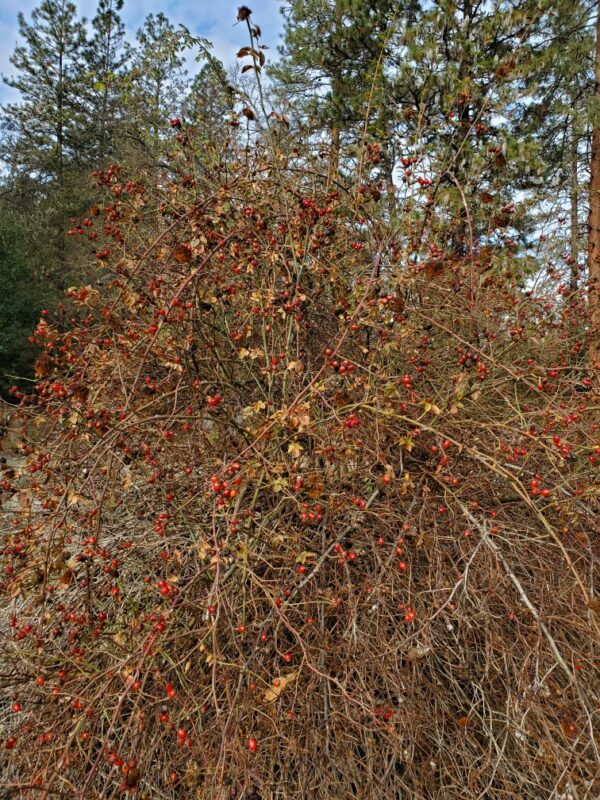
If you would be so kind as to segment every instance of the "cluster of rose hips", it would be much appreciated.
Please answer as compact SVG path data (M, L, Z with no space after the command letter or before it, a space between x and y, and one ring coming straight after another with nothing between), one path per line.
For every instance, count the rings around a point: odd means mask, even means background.
M332 358L334 352L331 348L327 348L324 353L327 357L326 365L331 368L340 375L343 376L354 371L355 365L347 359L339 360Z
M361 423L360 419L356 413L351 413L345 418L343 425L346 428L351 429L360 426Z
M358 557L355 551L347 551L343 548L341 544L337 543L333 546L335 551L338 555L338 564L342 565L346 563L346 560L353 561Z
M318 523L323 520L323 507L319 504L316 505L312 511L308 503L303 503L300 515L301 522L308 525Z
M416 619L416 614L412 606L406 606L403 604L399 604L399 609L404 611L404 621L407 623L413 623Z
M365 160L376 166L379 164L380 157L381 153L381 146L377 143L370 143L365 146Z
M535 497L540 496L545 498L549 497L552 493L551 489L545 487L541 488L541 477L536 475L536 478L530 481L530 491L531 495Z
M171 515L167 512L163 512L158 514L156 524L155 522L154 530L161 538L165 536L166 532L167 521L170 519Z
M552 440L554 445L560 450L561 454L564 458L569 458L571 455L571 448L565 443L561 439L558 435L554 435Z
M380 184L375 184L370 181L366 181L364 184L359 187L358 191L360 195L365 195L368 191L372 199L376 202L380 200L383 194L383 186Z
M238 493L238 488L242 482L242 478L236 474L240 468L240 464L235 462L226 469L226 474L231 480L226 480L220 479L215 473L210 477L212 491L218 495L217 504L221 506L224 505L225 499L232 499L236 497Z
M161 595L166 598L177 595L178 591L177 587L173 584L163 579L159 579L157 583L157 588Z

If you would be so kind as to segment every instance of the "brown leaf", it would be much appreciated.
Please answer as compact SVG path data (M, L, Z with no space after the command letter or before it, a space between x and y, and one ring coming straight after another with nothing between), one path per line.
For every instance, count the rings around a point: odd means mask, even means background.
M140 775L140 771L138 767L130 767L127 772L125 780L126 785L130 788L136 787L139 781Z
M60 583L64 586L69 586L72 582L74 578L74 572L70 569L66 569L63 573L60 578Z
M248 19L252 13L251 9L245 6L238 7L238 12L237 17L238 21L244 21Z
M295 671L278 679L277 685L273 684L272 688L267 689L264 693L263 697L264 703L271 703L275 701L286 687L297 679L299 672Z
M434 279L442 274L444 267L444 262L440 260L432 259L425 263L424 267L424 271L426 275L429 279Z
M50 373L52 365L52 361L50 357L47 353L42 353L35 363L35 377L40 378L46 377Z
M410 661L415 661L425 657L431 652L431 647L427 646L423 646L419 647L411 647L406 653L406 659Z
M251 108L247 107L245 107L242 111L242 113L247 119L251 121L255 121L257 118L255 114Z
M325 487L323 481L318 473L313 473L305 477L303 488L306 490L306 494L312 499L317 499L322 497L325 493Z
M254 69L258 71L260 71L260 67L256 67L252 64L249 64L245 66L241 69L242 74L250 70Z
M191 261L192 257L192 252L191 247L187 244L181 244L176 246L172 253L173 257L177 263L187 263Z
M404 310L405 304L404 298L400 295L397 295L390 300L387 304L387 308L389 308L395 312L400 314Z

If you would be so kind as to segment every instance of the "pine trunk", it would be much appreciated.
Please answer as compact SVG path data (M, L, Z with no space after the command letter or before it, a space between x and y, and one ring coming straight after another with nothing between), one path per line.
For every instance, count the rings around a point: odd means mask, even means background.
M595 91L596 106L592 137L590 196L589 233L588 267L589 277L589 359L591 363L598 362L600 358L600 119L597 111L600 106L600 6L597 17L596 36Z
M571 128L570 150L571 184L570 200L571 210L571 251L570 255L571 259L569 283L569 293L574 294L578 291L579 277L579 216L578 212L579 198L578 173L578 144L576 132L575 120L573 117Z

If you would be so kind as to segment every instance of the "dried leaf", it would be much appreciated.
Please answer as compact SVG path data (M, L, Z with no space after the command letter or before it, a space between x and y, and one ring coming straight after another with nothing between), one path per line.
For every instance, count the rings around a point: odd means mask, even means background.
M290 442L288 446L287 452L295 459L299 457L304 451L302 445L297 442Z
M308 551L302 551L296 558L296 563L301 564L306 564L307 562L315 560L317 556L316 553Z
M304 488L309 498L314 499L321 498L325 493L325 486L320 475L315 474L305 477L303 489Z
M125 782L128 788L135 788L139 782L140 774L140 769L136 766L128 767Z
M298 678L299 672L295 671L279 678L277 686L273 686L265 691L263 698L264 702L269 704L277 700L284 689Z
M60 583L65 587L69 586L73 581L75 576L71 569L66 569L63 573L60 578Z
M181 244L176 246L172 253L173 257L177 263L187 263L191 261L192 257L192 250L189 244Z
M600 598L598 597L591 597L588 603L588 608L593 611L597 613L600 612Z
M420 647L411 647L407 652L405 658L410 661L415 661L420 659L428 655L431 651L431 647L427 646L422 646Z

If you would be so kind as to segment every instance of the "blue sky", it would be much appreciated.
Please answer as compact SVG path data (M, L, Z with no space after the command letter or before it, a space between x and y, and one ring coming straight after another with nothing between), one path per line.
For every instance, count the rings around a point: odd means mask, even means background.
M194 35L203 36L214 43L213 53L227 65L234 63L237 50L247 44L247 31L242 24L235 26L238 5L242 5L242 0L230 2L221 0L125 0L122 16L131 39L135 37L135 32L149 13L163 12L176 27L182 22ZM9 75L12 69L9 58L19 40L16 14L20 11L29 19L32 10L39 5L41 0L0 0L0 74ZM274 57L282 28L282 18L280 12L282 0L245 0L253 12L252 19L262 28L262 41L272 49L265 54ZM94 15L97 0L75 0L81 16L89 19ZM4 84L0 84L0 102L15 96Z

